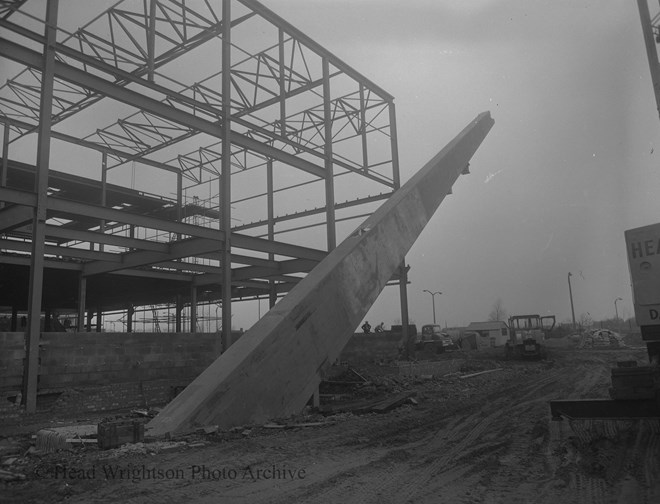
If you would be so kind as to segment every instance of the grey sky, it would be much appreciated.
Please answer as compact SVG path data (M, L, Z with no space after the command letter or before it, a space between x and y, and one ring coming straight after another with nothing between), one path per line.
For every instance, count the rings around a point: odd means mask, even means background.
M411 318L419 324L431 320L431 299L424 289L444 292L436 301L439 320L452 326L484 319L499 296L509 313L539 312L557 315L558 320L570 319L567 274L571 270L576 314L588 313L596 319L614 316L614 299L622 296L619 311L630 317L633 313L623 236L624 229L658 221L659 205L654 197L659 180L656 168L658 153L651 153L658 135L658 123L636 2L594 1L547 2L523 0L462 2L434 0L392 1L264 0L266 5L396 97L401 169L405 180L482 110L490 110L496 124L472 162L472 174L459 180L452 195L445 201L408 256L411 267L409 289ZM369 321L392 323L398 315L398 290L388 287L368 316Z

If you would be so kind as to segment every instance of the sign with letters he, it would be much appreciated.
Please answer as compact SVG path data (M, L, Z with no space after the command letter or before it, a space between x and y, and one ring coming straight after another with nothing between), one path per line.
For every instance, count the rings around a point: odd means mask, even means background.
M639 326L660 325L660 223L625 231L628 261L631 276L636 320Z

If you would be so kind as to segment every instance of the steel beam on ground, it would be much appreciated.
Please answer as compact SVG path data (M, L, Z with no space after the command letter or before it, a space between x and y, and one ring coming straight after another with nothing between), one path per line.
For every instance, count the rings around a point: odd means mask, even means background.
M480 115L334 250L245 334L157 415L146 427L151 435L190 431L198 426L216 424L225 427L255 423L299 413L317 388L322 374L337 358L364 316L394 273L401 265L406 254L424 228L494 123L487 112Z

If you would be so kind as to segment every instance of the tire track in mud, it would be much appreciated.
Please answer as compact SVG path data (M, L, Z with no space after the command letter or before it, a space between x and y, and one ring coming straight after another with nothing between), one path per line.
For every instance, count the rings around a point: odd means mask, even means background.
M539 402L539 391L546 387L553 386L563 373L563 370L554 370L523 385L521 391L519 385L508 386L497 392L497 397L484 405L484 409L476 412L461 420L457 418L453 424L439 430L418 444L420 451L414 454L418 464L411 465L404 478L398 478L393 481L387 494L391 497L392 502L406 502L436 495L442 489L444 498L449 486L473 469L475 463L505 449L503 439L507 440L509 450L513 449L516 457L528 447L523 440L510 435L512 428L510 424L513 410L523 408L530 402ZM516 401L512 406L510 394L516 393ZM503 483L503 487L511 491L510 485ZM441 456L435 456L438 451L444 452ZM476 452L476 457L471 456Z

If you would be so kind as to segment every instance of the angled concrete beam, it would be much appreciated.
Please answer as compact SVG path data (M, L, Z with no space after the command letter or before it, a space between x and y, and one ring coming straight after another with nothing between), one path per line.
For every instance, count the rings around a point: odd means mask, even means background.
M0 233L8 232L31 222L34 216L34 211L31 207L19 205L15 205L0 209Z
M480 115L418 172L353 233L336 248L257 323L198 377L148 424L148 430L153 435L187 431L201 425L218 424L223 428L298 413L316 390L324 370L335 361L364 316L392 276L415 241L494 123L487 112Z

